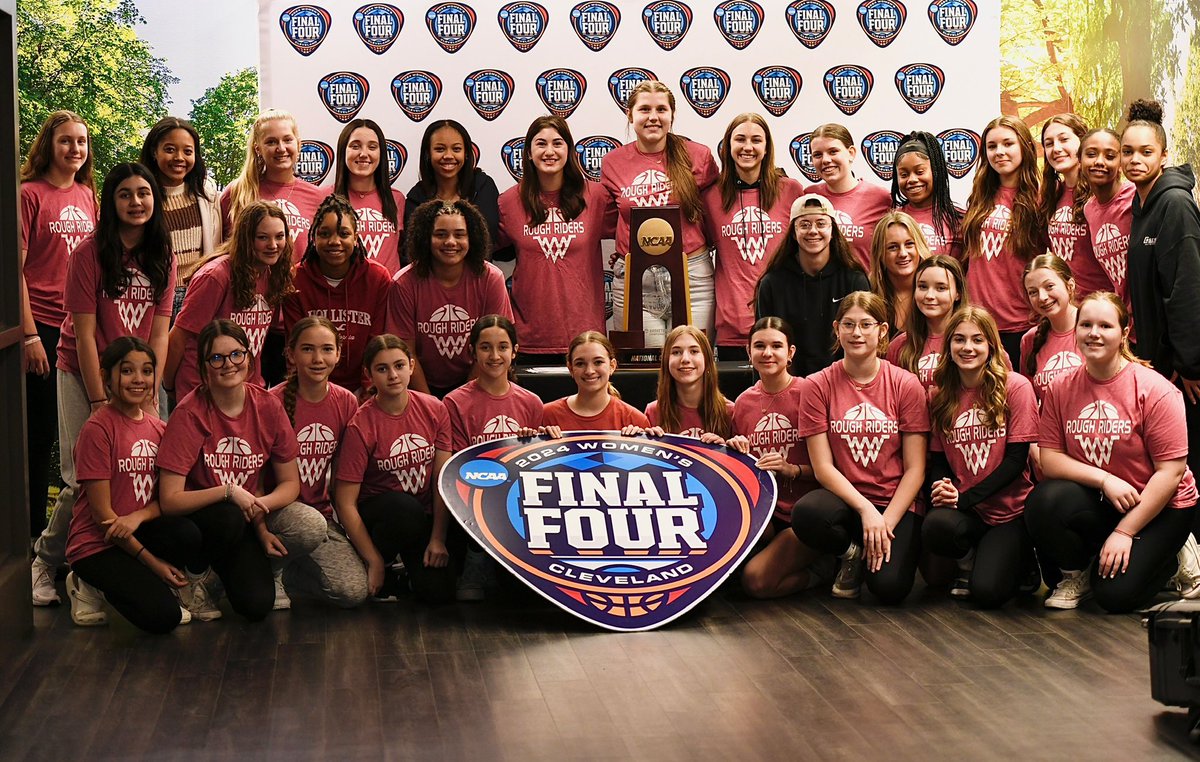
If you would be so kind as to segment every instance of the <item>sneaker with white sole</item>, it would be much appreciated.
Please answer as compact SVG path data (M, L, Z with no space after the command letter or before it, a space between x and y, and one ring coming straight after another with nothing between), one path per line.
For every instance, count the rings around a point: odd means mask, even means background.
M273 606L273 610L290 610L292 603L286 591L283 581L283 573L281 569L274 572L274 581L275 597Z
M973 547L967 555L956 561L957 571L955 579L950 589L949 593L951 597L963 599L970 597L970 582L975 556L975 550Z
M859 598L864 576L864 564L865 560L861 545L852 542L841 556L841 563L833 583L832 590L833 597L845 599Z
M72 620L78 626L92 626L103 625L108 621L104 608L105 601L102 593L81 579L73 571L68 574L66 581L66 588L70 603Z
M1189 533L1185 542L1177 554L1178 564L1178 571L1171 580L1183 599L1193 599L1200 598L1200 547L1193 535Z
M202 575L198 576L187 573L188 585L178 591L181 606L189 611L193 619L201 621L211 621L221 617L222 613L213 600L206 585L206 577Z
M179 624L184 625L190 624L192 620L192 616L190 611L184 607L180 606L181 618Z
M485 600L485 586L487 575L487 566L490 560L486 553L480 551L468 550L465 558L463 572L458 581L456 592L456 600L470 602Z
M35 555L31 565L32 602L36 606L48 606L61 603L61 599L56 589L55 582L55 569Z
M1044 602L1044 607L1065 610L1074 609L1092 596L1089 570L1085 569L1081 571L1062 571L1063 578Z

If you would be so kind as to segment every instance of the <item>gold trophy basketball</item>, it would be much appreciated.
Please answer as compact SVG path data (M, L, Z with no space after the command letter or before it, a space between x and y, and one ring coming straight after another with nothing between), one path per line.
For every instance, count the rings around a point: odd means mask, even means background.
M625 257L624 291L625 303L623 330L609 332L609 336L615 347L621 351L623 362L635 364L657 364L660 349L646 347L643 319L644 291L642 281L644 274L653 266L664 267L670 275L672 325L691 324L690 293L686 260L682 245L682 214L677 204L659 207L635 207L630 210L630 239L629 252Z

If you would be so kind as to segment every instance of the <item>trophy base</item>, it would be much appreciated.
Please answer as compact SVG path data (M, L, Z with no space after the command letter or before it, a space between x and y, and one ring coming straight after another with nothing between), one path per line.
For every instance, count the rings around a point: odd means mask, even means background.
M608 335L616 350L618 362L621 366L630 367L659 367L661 354L661 347L645 347L645 337L643 331L610 331Z

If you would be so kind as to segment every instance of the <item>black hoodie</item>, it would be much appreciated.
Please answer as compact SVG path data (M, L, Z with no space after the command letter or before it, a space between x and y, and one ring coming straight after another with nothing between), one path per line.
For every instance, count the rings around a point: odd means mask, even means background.
M1132 207L1133 217L1128 251L1127 274L1131 305L1136 327L1137 354L1152 363L1156 370L1169 377L1175 372L1188 379L1200 379L1200 333L1196 321L1200 320L1200 212L1192 194L1196 179L1190 165L1165 168L1143 204L1136 195Z

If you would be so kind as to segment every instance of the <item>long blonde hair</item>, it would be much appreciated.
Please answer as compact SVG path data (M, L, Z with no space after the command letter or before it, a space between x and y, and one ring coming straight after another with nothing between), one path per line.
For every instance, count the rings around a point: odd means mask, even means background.
M908 213L893 210L882 217L877 224L873 234L871 248L871 269L869 275L870 290L883 298L887 306L889 323L896 332L903 327L897 324L895 310L898 294L887 272L884 262L887 234L890 227L896 225L903 227L915 243L918 255L917 266L931 255L927 241L915 220ZM913 283L915 288L916 273L914 269ZM906 296L912 296L911 290Z
M703 387L701 403L698 410L704 430L725 438L732 435L728 401L719 389L717 367L711 345L703 331L691 325L681 325L673 328L667 335L663 343L657 389L657 406L659 422L663 429L669 433L679 433L681 426L679 408L678 391L669 370L670 354L673 345L685 335L693 337L700 346L705 365L702 383Z
M698 186L692 173L693 169L692 159L687 149L687 139L677 135L673 131L666 134L665 165L666 173L672 185L672 191L686 219L690 222L698 222L703 216L703 207ZM667 95L673 121L677 111L675 97L668 85L656 80L646 80L639 83L629 94L626 109L627 117L631 123L633 111L639 97L644 94L662 93Z
M260 198L260 180L265 173L265 162L258 154L256 147L266 124L276 121L285 120L291 122L292 132L299 149L300 136L295 118L288 112L274 109L270 109L261 113L255 121L248 135L244 164L239 176L232 181L229 186L230 199L229 219L237 219L239 212Z
M1007 417L1007 379L1009 371L1003 358L1006 356L995 321L987 310L980 306L968 305L956 310L947 323L945 333L946 346L934 371L933 380L936 390L930 402L931 423L945 435L951 431L959 413L963 387L958 367L953 361L950 346L953 333L960 325L971 322L981 330L989 347L989 356L984 368L978 395L981 423L994 428L1004 427Z

